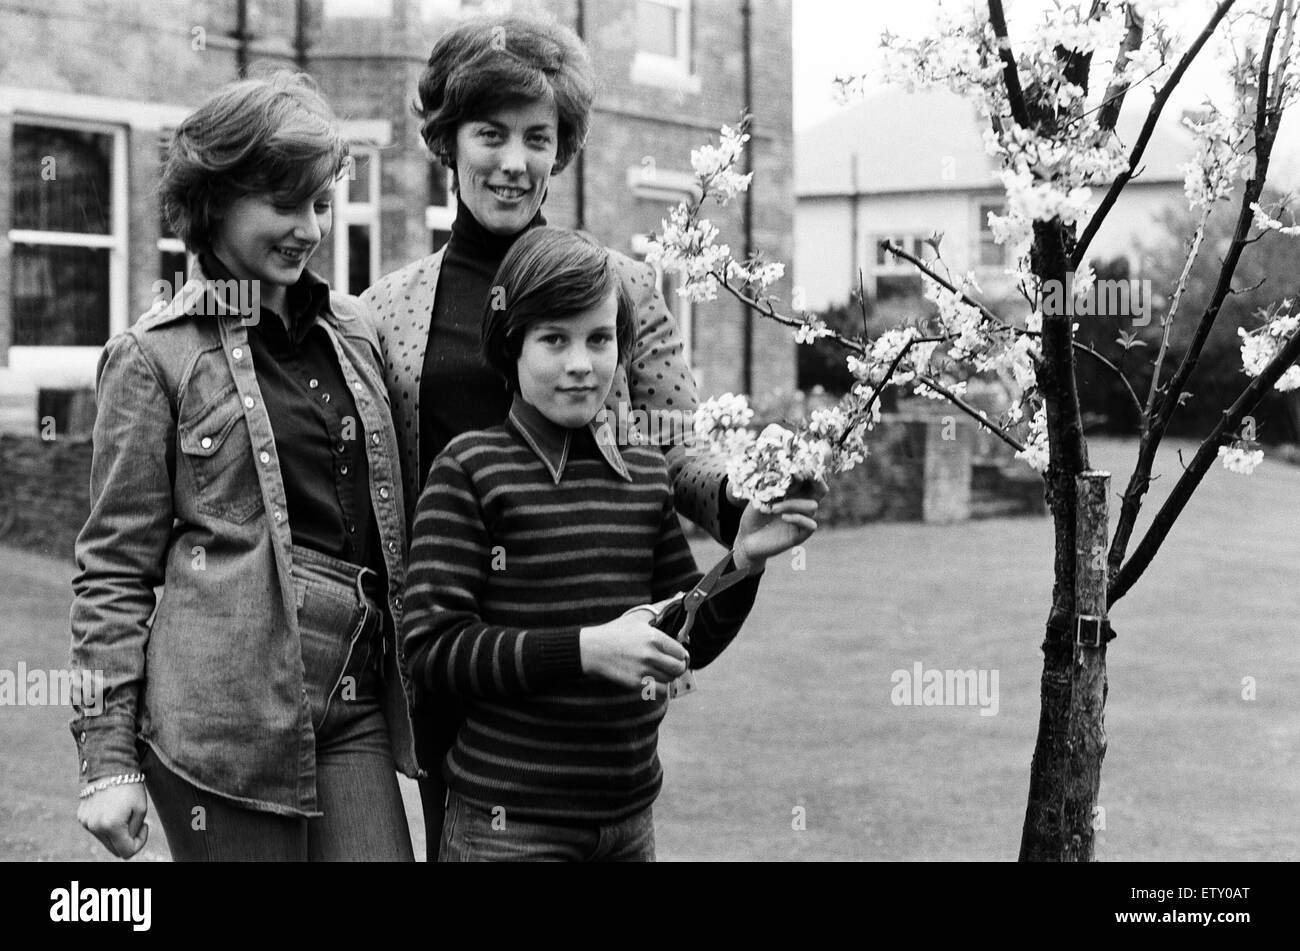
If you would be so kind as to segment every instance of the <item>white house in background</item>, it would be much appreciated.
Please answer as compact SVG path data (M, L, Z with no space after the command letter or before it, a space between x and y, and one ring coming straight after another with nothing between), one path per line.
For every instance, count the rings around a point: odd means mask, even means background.
M883 299L919 290L915 269L878 249L881 239L891 238L922 257L932 256L924 237L942 231L942 258L955 274L973 270L989 300L1012 293L1006 274L1007 250L993 242L986 214L1002 211L1003 193L994 160L983 147L984 123L973 104L949 92L906 93L888 90L795 135L795 284L803 289L807 307L814 311L848 301L860 268L869 294ZM1166 238L1159 223L1164 213L1183 202L1182 174L1176 166L1190 159L1192 142L1175 115L1162 115L1134 177L1088 249L1092 263L1127 258L1131 277L1141 277L1145 252ZM1150 95L1130 95L1117 129L1123 142L1131 148L1149 106ZM1094 208L1105 190L1093 188Z

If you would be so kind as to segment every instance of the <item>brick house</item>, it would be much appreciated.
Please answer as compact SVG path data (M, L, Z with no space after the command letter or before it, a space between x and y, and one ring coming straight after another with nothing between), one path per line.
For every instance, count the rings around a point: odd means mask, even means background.
M555 179L544 211L552 224L585 228L616 250L644 256L646 236L690 187L689 152L725 123L735 123L744 101L743 8L750 8L755 164L752 230L755 243L789 262L793 253L793 161L790 0L545 0L490 4L456 0L131 0L109 4L51 0L41 6L0 2L0 167L10 170L0 194L0 430L34 434L41 418L53 413L67 431L66 393L91 386L99 349L110 334L123 330L185 271L184 249L162 224L154 191L168 130L217 86L268 65L303 69L313 75L341 117L358 159L356 174L339 189L333 235L312 262L338 288L358 293L379 276L441 246L455 211L445 172L428 157L409 106L433 40L459 16L508 6L548 14L577 29L591 48L600 88L585 156ZM665 293L681 321L693 367L706 395L743 387L743 311L731 300L691 306L676 296L668 276ZM752 340L752 377L756 390L794 387L794 344L782 329L756 320ZM734 248L743 245L740 202L715 217Z

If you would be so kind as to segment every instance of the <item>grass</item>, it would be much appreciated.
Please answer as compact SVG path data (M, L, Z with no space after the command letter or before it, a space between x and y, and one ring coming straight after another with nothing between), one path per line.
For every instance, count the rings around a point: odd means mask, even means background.
M1004 519L945 526L886 524L826 532L809 543L803 571L788 558L770 563L756 609L737 643L699 678L701 690L674 705L660 734L666 786L655 808L661 860L755 859L1010 860L1017 854L1037 718L1043 624L1049 607L1051 530L1047 519ZM1295 573L1300 559L1300 469L1267 460L1249 479L1214 467L1147 574L1111 614L1119 638L1109 646L1108 739L1099 803L1106 811L1096 850L1099 860L1300 859L1300 702L1293 687L1300 675ZM109 860L107 853L75 824L75 765L65 709L2 707L0 719L0 859ZM66 663L70 570L64 563L0 549L0 667L58 667ZM999 671L999 712L981 717L975 707L894 706L889 675L919 661L929 668L987 668ZM1098 441L1092 447L1093 466L1111 469L1121 490L1133 445ZM1173 445L1161 459L1147 517L1180 472ZM413 784L403 784L419 855L423 836ZM167 857L161 830L156 828L144 858ZM704 541L695 546L702 566L716 557L718 547ZM1241 699L1245 677L1256 678L1256 700Z

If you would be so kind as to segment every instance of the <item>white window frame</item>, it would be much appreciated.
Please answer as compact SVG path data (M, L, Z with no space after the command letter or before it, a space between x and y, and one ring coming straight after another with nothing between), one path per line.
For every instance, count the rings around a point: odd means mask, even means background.
M924 243L928 235L899 231L877 233L870 236L870 245L872 253L867 270L872 296L878 295L877 278L884 276L920 276L920 272L910 262L897 258L880 247L881 242L887 240L928 263L935 258L933 249Z
M0 86L0 111L11 123L55 126L92 127L92 131L110 131L116 134L112 185L115 213L111 235L121 238L116 247L110 250L109 335L125 330L131 321L128 258L128 133L156 136L161 129L178 124L193 110L189 107L127 99L11 86ZM34 389L37 384L48 387L81 387L93 385L101 346L9 346L8 355L9 365L5 373L12 385L23 379ZM11 231L8 236L12 243L22 231ZM34 232L43 239L54 233Z
M478 3L473 0L419 0L419 16L422 23L431 24L447 20L482 14L499 15L512 12L513 8L512 0L482 0Z
M66 129L110 136L112 144L110 178L112 210L108 235L12 228L6 233L11 246L70 247L108 250L109 256L108 337L128 328L129 295L127 206L129 202L127 168L127 127L116 124L42 113L14 112L12 124ZM85 367L92 369L103 346L99 345L11 345L8 352L11 369L17 373L39 378L43 385L80 385L84 383Z
M974 214L975 218L974 241L971 258L973 270L994 271L1001 272L1010 266L1010 247L1005 244L996 246L1001 250L1001 261L990 264L983 262L981 250L984 243L984 235L991 232L987 222L987 210L995 210L1005 215L1005 203L992 198L976 198L974 202Z
M451 231L456 214L457 206L456 192L451 186L451 171L445 168L441 171L448 176L446 193L447 199L445 205L427 205L425 209L425 228L430 234L434 231ZM438 163L441 168L439 160L435 158L430 161ZM432 241L430 236L430 247Z
M635 83L698 95L701 90L700 77L691 72L692 52L692 0L635 0L638 11L640 2L652 2L677 11L677 56L668 56L637 49L633 58L630 71L631 80Z
M340 177L335 189L335 221L333 233L334 277L332 283L335 288L350 294L350 258L349 229L353 226L366 226L370 232L369 286L380 277L381 219L380 210L381 150L372 144L352 143L350 147L352 155L365 154L368 159L366 174L368 198L364 203L351 201L350 174Z
M346 19L369 19L390 18L393 12L393 0L324 0L322 7L323 18L327 20Z
M694 316L694 306L692 301L685 297L675 295L676 310L670 302L669 309L676 321L683 348L683 359L695 379L698 386L702 387L703 383L696 371L692 344ZM634 256L644 262L649 250L649 237L643 233L630 236L630 248ZM654 264L656 288L666 298L664 282L664 272L661 265ZM682 197L679 193L678 200Z
M698 202L702 197L702 192L694 173L669 169L658 169L653 163L639 166L628 166L626 170L626 184L637 199L642 199L667 202L673 204L683 200Z
M178 293L184 284L184 278L188 276L193 267L195 256L190 253L180 238L160 236L156 243L156 249L159 254L168 253L181 254L185 256L185 264L183 277L178 283L176 274L159 274L160 279L170 282L173 287L173 294ZM176 126L168 126L159 130L160 152L160 162L166 162L167 142L174 133ZM161 208L158 207L160 230L163 224L161 220Z

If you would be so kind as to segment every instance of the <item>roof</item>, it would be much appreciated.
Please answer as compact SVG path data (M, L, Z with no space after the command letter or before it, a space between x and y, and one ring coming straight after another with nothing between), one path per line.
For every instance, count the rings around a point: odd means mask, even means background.
M981 190L998 186L996 162L984 150L983 133L986 126L973 103L946 90L910 93L889 89L843 110L823 122L795 133L795 192L797 197L851 194L853 153L858 153L858 191L864 194L948 190ZM1183 174L1176 167L1191 157L1191 137L1179 124L1179 114L1164 112L1143 154L1141 174L1132 183L1182 182ZM1149 107L1150 96L1130 94L1117 126L1122 141L1131 148Z

